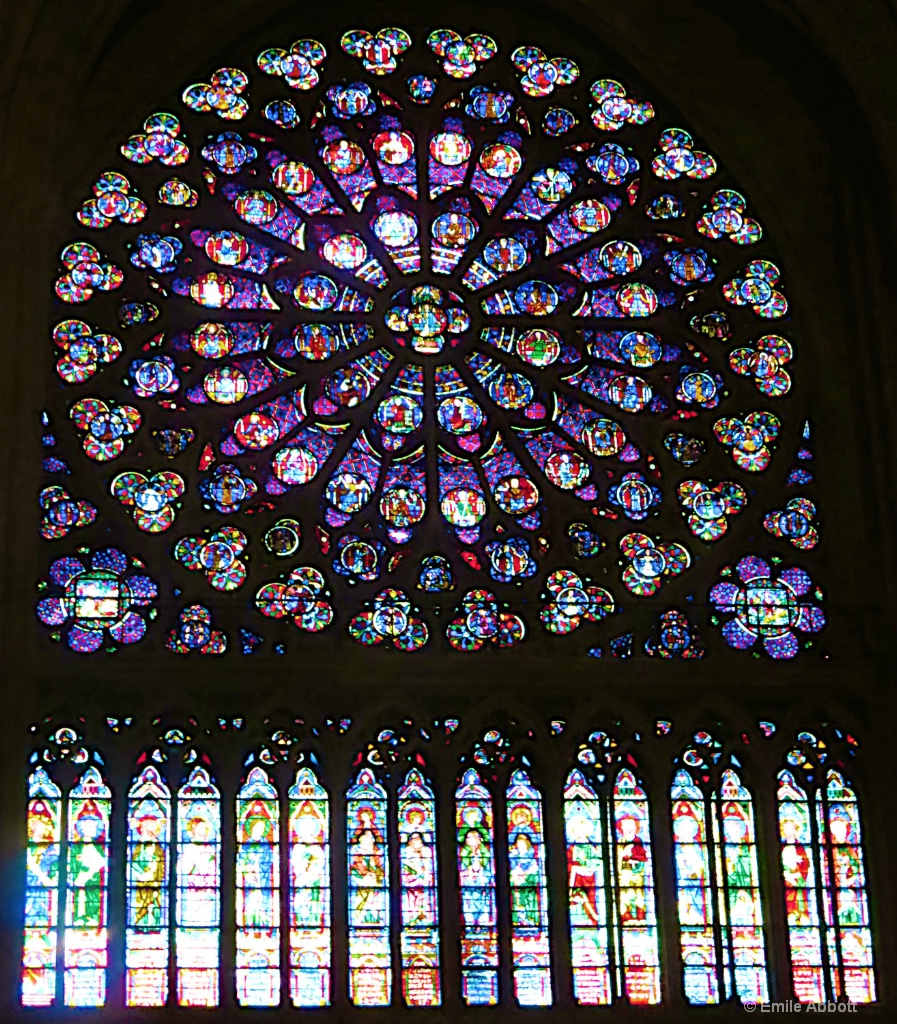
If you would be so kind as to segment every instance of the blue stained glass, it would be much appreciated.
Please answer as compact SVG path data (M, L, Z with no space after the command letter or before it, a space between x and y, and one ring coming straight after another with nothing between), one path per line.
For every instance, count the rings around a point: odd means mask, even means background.
M704 796L686 771L678 771L671 791L681 949L685 994L689 1002L699 1004L717 1003L720 999L717 956L714 935L715 928L714 895L711 877L709 841Z

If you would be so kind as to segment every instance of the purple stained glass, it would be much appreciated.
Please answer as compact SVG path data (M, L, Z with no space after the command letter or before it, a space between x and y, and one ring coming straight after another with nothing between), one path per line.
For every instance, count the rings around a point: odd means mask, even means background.
M315 634L336 618L365 622L371 600L356 586L391 574L395 592L420 597L415 629L400 643L370 645L411 653L430 641L454 648L475 629L435 629L441 591L418 586L426 558L439 558L475 592L497 584L500 613L517 617L507 649L544 627L551 642L589 650L584 630L558 628L558 615L516 615L502 588L522 587L533 609L566 559L588 557L568 529L595 520L638 523L639 534L613 529L641 558L601 606L627 618L674 576L691 573L693 557L712 541L744 585L726 577L710 591L726 646L786 660L812 645L826 618L796 569L762 571L732 543L735 523L758 517L768 535L809 557L819 538L812 472L795 465L785 483L799 488L755 509L748 500L758 473L778 481L779 449L801 422L791 415L798 362L791 330L788 272L765 256L766 233L748 197L722 184L720 167L703 140L662 122L639 86L597 76L586 55L544 50L530 42L438 27L422 37L388 26L349 29L338 39L281 40L242 61L210 70L183 90L177 112L152 112L119 147L127 172L99 172L77 206L78 238L60 242L51 340L54 433L44 469L51 479L85 455L91 472L76 494L47 479L41 497L41 534L50 542L81 535L89 553L54 558L35 611L51 637L86 655L145 641L165 645L169 627L153 630L155 583L170 571L157 544L143 572L129 572L129 538L170 531L177 566L203 573L218 603L237 600L268 511L290 516L309 539L306 564L321 575L316 614L282 615ZM115 518L125 561L97 562L108 496L128 512ZM166 464L142 466L148 433ZM639 656L650 639L621 624ZM349 78L333 78L341 60L354 66ZM152 291L152 303L131 294L142 282ZM683 481L674 462L690 466L702 464ZM430 537L426 556L411 550L421 537ZM804 430L797 458L812 456ZM655 517L666 523L664 536L649 531ZM468 80L487 67L490 81ZM270 605L254 602L256 621Z

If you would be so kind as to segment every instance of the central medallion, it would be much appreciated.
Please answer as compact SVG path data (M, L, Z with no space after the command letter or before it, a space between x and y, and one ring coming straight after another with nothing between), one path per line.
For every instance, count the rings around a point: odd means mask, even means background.
M410 289L401 289L394 294L391 306L385 316L385 323L401 346L409 346L416 352L423 355L438 355L447 345L456 346L461 337L470 327L470 318L459 295L432 285L421 285Z

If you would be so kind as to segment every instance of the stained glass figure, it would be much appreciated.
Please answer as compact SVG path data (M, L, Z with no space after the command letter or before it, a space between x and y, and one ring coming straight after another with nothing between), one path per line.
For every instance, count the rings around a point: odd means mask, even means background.
M711 855L707 824L707 812L704 795L685 770L676 773L671 793L677 886L677 899L685 996L689 1002L698 1004L719 1003L718 965L715 941L714 891L710 862Z
M778 777L778 812L782 873L785 896L793 981L795 996L801 1002L825 1001L825 991L821 920L819 912L819 893L817 853L814 847L814 825L806 792L796 784L793 774L783 770Z
M290 897L289 903L290 951L290 997L293 1005L299 1007L329 1006L331 995L331 905L329 823L329 797L310 768L300 768L289 792L289 821L288 826Z
M249 773L236 801L236 993L240 1006L279 1006L281 985L280 976L280 853L279 804L277 792L263 768L255 767Z
M797 782L794 771L780 771L778 778L778 810L782 873L785 895L794 997L802 1003L819 1002L831 998L867 1003L876 1001L873 952L865 880L858 805L855 794L839 770L830 770L822 777L814 801ZM788 760L800 764L793 751Z
M24 1006L37 1007L52 1006L56 999L57 947L59 921L60 846L62 835L62 805L60 788L53 782L44 768L37 768L29 778L28 794L24 932L21 983L21 1001Z
M580 770L574 770L568 776L564 791L564 810L568 879L568 901L574 998L581 1005L608 1005L612 998L607 883L610 865L606 856L607 848L605 822L598 794Z
M149 765L135 780L128 795L128 828L127 837L125 962L126 966L125 1001L127 1006L164 1006L168 1000L170 932L169 904L171 820L171 795L157 768Z
M870 1003L876 1000L872 942L866 886L858 803L854 792L838 770L829 770L824 789L820 787L816 794L816 812L821 846L822 880L832 986L836 1000L845 998L854 1003Z
M400 940L402 971L402 993L408 1006L436 1006L441 1004L441 988L439 958L439 919L435 805L433 792L418 769L411 769L398 792L398 830L401 890L401 929Z
M178 1005L214 1007L219 1004L221 838L220 795L206 769L195 767L178 793L177 825L176 909L175 954Z
M89 767L68 796L67 831L68 845L67 856L64 955L64 1001L67 1006L103 1007L106 999L108 892L108 876L110 833L111 793L97 768Z
M494 820L492 797L474 768L465 772L455 794L458 885L460 890L462 995L467 1005L495 1005L498 1001L498 931L496 893Z
M722 774L718 793L713 796L713 839L715 847L715 868L719 885L725 892L720 898L723 955L727 998L734 993L743 1003L768 1003L768 992L764 938L764 917L759 888L759 875L752 796L733 769L725 769Z
M348 942L349 968L349 993L353 1004L361 1006L388 1006L391 1000L392 968L390 940L389 859L387 844L387 794L369 768L361 770L347 793L347 830L349 931Z
M623 972L623 990L629 1002L635 1004L655 1004L660 1002L660 967L650 820L647 794L630 769L623 769L617 775L613 791L614 869L616 885L616 910L618 923L619 945L618 961Z
M309 570L325 574L337 608L356 585L392 571L390 593L418 593L421 607L409 631L384 633L370 626L408 602L386 599L345 616L353 641L409 654L426 646L510 648L530 640L521 617L497 631L434 628L441 588L421 585L403 551L416 536L441 537L426 557L466 563L464 590L508 608L507 594L484 588L521 586L532 608L563 565L561 531L599 515L607 520L623 558L622 587L583 613L565 614L554 601L529 627L589 651L582 624L656 598L661 586L692 570L695 543L718 542L721 562L758 567L753 556L729 549L754 511L746 498L759 474L776 471L795 396L796 353L781 269L764 256L766 236L746 195L717 183L718 161L687 130L657 124L655 106L616 78L587 79L585 62L520 40L497 40L440 26L418 40L399 27L368 25L324 41L307 38L265 49L243 65L216 68L183 90L179 112L154 112L120 148L129 172L99 172L75 211L80 237L61 242L49 345L55 378L53 421L90 458L96 486L44 493L44 537L58 539L78 526L89 546L98 540L100 500L110 492L131 514L120 528L154 534L197 512L204 520L156 552L138 591L125 579L103 585L117 599L89 608L76 594L96 567L50 560L53 591L36 606L39 619L85 654L143 639L165 549L182 568L204 574L219 603L240 600L249 554L271 527L256 511L290 514L297 538L333 529L333 550L308 551ZM824 625L824 616L789 575L765 568L760 575L714 586L711 597L730 647L760 646L775 659L792 658ZM788 542L808 556L818 538L815 502L770 496L764 522L771 543ZM261 600L250 613L288 619L305 632L322 632L329 615L296 617L297 608ZM148 429L172 468L110 465L140 451ZM331 80L329 62L349 64L373 81ZM624 525L658 516L664 532L628 533ZM123 375L121 330L133 332L135 357ZM785 609L756 609L760 589ZM49 473L66 471L61 454L44 460ZM801 468L787 480L803 487L810 472ZM700 475L668 472L701 461ZM467 81L488 66L497 81ZM191 209L187 221L170 219L180 206ZM201 440L199 462L185 449ZM688 433L666 429L688 418ZM152 640L164 646L169 624Z
M541 794L532 785L526 771L519 769L513 772L506 794L509 883L511 899L511 948L514 995L521 1006L546 1006L552 1004L552 989L548 925L548 898Z

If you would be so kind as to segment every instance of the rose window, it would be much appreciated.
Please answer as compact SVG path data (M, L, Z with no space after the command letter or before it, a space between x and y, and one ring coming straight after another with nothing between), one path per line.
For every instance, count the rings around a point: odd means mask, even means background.
M825 625L822 609L800 618L799 599L752 583L723 603L709 591L743 557L766 559L790 580L817 541L810 429L792 395L799 345L783 273L748 200L679 120L576 54L551 57L528 43L503 52L489 36L438 30L418 40L399 28L349 32L341 41L289 40L187 88L178 104L151 114L121 146L114 168L87 184L76 237L62 243L50 344L59 384L45 419L45 494L75 510L61 527L46 498L44 536L61 550L74 526L87 550L100 550L107 529L162 589L186 597L149 643L181 628L179 614L213 598L212 616L281 645L326 628L342 628L360 643L408 637L385 648L514 646L534 636L594 655L632 649L633 609L654 602L655 630L673 619L694 639L689 657L761 637L768 655L792 658ZM446 628L446 611L482 591L490 599L463 629ZM88 629L112 598L88 608L69 595L70 613ZM108 514L93 518L76 510L107 502ZM738 625L722 628L718 613L734 610ZM794 626L793 642L765 642Z

